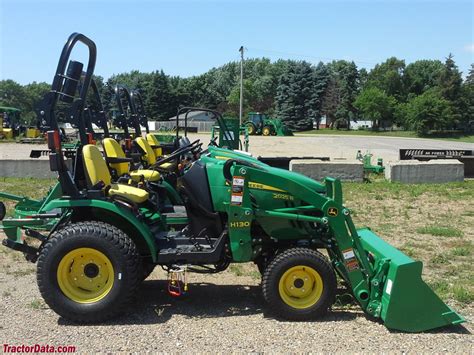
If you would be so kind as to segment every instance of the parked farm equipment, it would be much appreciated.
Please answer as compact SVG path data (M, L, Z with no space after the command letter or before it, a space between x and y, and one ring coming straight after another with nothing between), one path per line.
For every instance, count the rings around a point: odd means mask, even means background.
M182 272L215 273L225 270L231 263L254 262L262 273L263 298L274 315L291 320L308 320L321 317L335 301L338 274L364 312L375 319L381 319L388 328L415 332L463 322L463 318L441 301L438 297L421 279L422 263L413 260L385 242L368 228L356 229L352 221L350 210L343 205L342 188L338 179L326 178L322 184L299 174L269 166L242 152L214 147L202 150L198 141L184 144L160 162L166 162L189 153L199 151L179 173L177 187L184 203L185 217L175 218L162 209L150 189L125 181L114 182L103 156L95 145L90 143L84 123L84 105L95 65L96 49L94 42L78 33L72 35L64 47L52 85L49 113L50 130L48 136L50 166L58 175L60 197L50 199L42 208L39 216L36 212L26 218L9 218L2 222L7 237L2 244L27 254L29 259L38 263L37 278L40 292L50 308L65 318L79 322L101 322L120 313L150 269L158 265L169 271L170 291L178 296L184 288ZM54 111L58 100L74 105L72 113L78 121L80 139L70 167L66 165ZM55 227L46 233L32 233L31 237L40 239L41 245L35 249L22 236L21 229L27 234L32 229L25 219L36 221L60 210ZM89 49L89 59L84 80L78 95L74 95L83 64L71 61L66 72L66 65L73 48L79 41ZM328 257L324 256L319 250L326 250Z
M436 149L399 149L399 160L413 160L426 161L438 159L454 159L458 160L464 164L464 178L474 178L474 150Z
M256 112L249 112L247 122L244 124L247 129L249 135L261 135L268 136L272 135L281 136L293 136L292 132L280 119L276 118L271 118L262 113Z

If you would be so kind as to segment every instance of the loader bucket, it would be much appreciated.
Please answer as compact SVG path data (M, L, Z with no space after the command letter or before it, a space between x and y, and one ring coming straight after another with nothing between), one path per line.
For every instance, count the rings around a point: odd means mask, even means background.
M445 304L421 278L422 270L422 262L414 260L384 241L369 229L361 229L357 231L361 239L364 249L372 255L376 261L383 259L389 259L390 261L386 279L383 288L381 317L387 328L409 332L420 332L444 326L459 324L466 320Z

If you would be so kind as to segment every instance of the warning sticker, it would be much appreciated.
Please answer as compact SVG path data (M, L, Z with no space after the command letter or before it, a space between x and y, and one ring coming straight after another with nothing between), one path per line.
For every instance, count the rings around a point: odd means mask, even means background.
M234 177L233 180L233 186L244 186L244 181L245 181L243 177Z
M355 256L354 251L352 248L350 248L342 251L343 257L345 259L346 267L349 270L347 271L352 271L358 269L359 269L359 264Z
M348 249L347 249L342 252L343 254L344 259L348 260L349 259L355 258L355 256L354 252L352 248Z
M359 265L356 259L349 260L351 261L346 262L346 266L348 270L349 271L353 271L359 269Z
M241 204L243 200L243 196L241 195L233 194L231 197L231 203L234 204Z

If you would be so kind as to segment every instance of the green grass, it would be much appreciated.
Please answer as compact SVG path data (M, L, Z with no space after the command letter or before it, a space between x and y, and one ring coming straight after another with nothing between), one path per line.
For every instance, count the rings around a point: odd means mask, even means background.
M354 130L346 131L348 130L326 129L322 129L318 130L313 130L296 133L298 134L325 135L339 135L362 136L392 137L413 138L422 138L455 141L461 142L474 143L474 135L454 133L453 134L445 133L438 133L420 137L413 131L382 131L360 130Z
M29 306L33 309L38 310L45 307L44 302L40 299L34 299L34 300L30 302Z
M233 264L229 266L229 271L234 274L234 275L239 277L242 276L248 276L254 279L260 279L261 277L260 273L256 270L250 269L246 266L238 264Z
M448 237L461 237L465 234L460 230L455 228L438 226L434 225L436 226L427 226L419 228L416 229L416 232L422 234L427 234L435 236Z
M452 249L452 251L451 252L453 256L467 256L471 255L471 248L469 247L459 247Z
M22 196L26 196L32 198L39 199L43 198L48 191L50 187L54 185L56 181L55 179L47 179L25 178L10 178L0 177L0 192L6 192Z

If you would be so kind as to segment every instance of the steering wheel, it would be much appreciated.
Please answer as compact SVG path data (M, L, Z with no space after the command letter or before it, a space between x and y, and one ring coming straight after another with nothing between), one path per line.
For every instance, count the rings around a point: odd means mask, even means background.
M158 161L153 164L152 168L157 167L158 167L163 164L171 161L175 159L179 156L188 152L193 152L197 149L199 149L202 145L202 143L199 143L201 139L197 139L197 140L183 147L178 149L173 152L168 156Z

